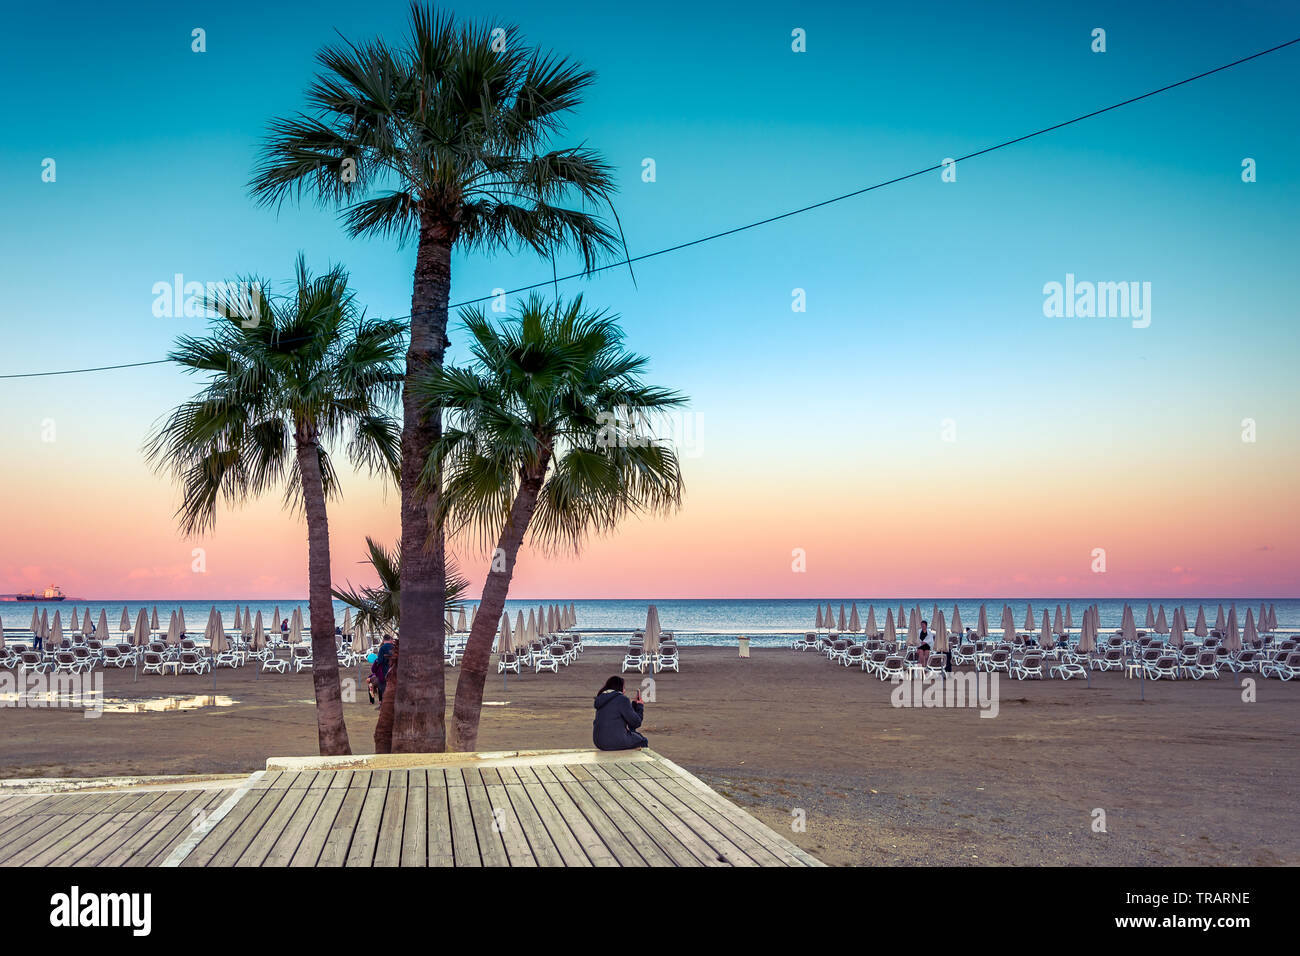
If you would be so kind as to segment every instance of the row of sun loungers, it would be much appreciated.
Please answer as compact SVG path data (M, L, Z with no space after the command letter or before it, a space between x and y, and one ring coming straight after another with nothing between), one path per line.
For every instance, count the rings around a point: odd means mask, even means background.
M560 667L573 663L583 651L581 635L566 635L545 638L534 642L524 649L498 654L497 674L510 671L521 675L523 667L532 667L535 674L546 670L557 674ZM459 663L459 656L453 653L447 660L453 667ZM460 650L463 655L463 646Z
M1119 671L1148 679L1218 679L1222 670L1238 673L1252 672L1286 681L1300 676L1300 639L1286 638L1271 646L1246 648L1233 653L1212 638L1205 645L1174 648L1150 640L1130 645L1115 639L1091 654L1082 654L1066 645L1043 650L1032 645L994 642L958 643L951 651L953 666L971 665L978 671L1003 673L1014 679L1073 678L1086 677L1088 671ZM910 676L936 677L945 670L946 652L932 652L922 666L917 647L877 640L853 641L831 635L821 636L810 632L790 645L795 651L817 651L841 666L861 668L882 680L904 679Z

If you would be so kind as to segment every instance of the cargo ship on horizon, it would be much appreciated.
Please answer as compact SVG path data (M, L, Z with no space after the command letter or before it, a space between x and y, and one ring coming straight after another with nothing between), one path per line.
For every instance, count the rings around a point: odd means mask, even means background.
M64 601L66 597L59 586L51 585L45 588L42 594L32 591L25 594L20 593L15 595L14 599L18 601Z

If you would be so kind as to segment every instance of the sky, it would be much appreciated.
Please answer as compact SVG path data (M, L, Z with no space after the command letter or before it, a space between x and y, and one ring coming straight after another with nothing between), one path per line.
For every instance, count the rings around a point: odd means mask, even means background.
M678 429L687 491L671 516L631 521L573 555L523 555L511 597L1132 596L1300 596L1300 470L1299 274L1300 128L1294 123L1300 44L1151 99L957 165L952 183L936 172L673 254L561 286L621 315L630 348L651 357L648 379L692 398ZM891 179L1091 111L1300 36L1300 8L1293 3L1073 3L747 4L743 14L719 6L498 3L455 3L458 16L518 25L530 40L594 68L599 80L556 144L596 147L616 169L618 213L635 256ZM331 209L255 206L246 187L268 121L303 108L316 50L338 38L402 37L406 3L26 4L9 12L0 44L0 76L11 104L0 148L0 375L161 359L177 336L202 331L203 320L153 316L154 283L289 275L299 250L317 270L342 262L370 315L409 313L414 247L347 237ZM198 388L176 368L161 365L77 375L0 380L0 593L60 584L69 595L93 599L297 597L306 593L306 526L274 496L220 513L214 533L182 538L174 518L179 490L145 463L140 449L154 421ZM396 540L398 494L377 479L345 471L344 496L329 512L335 582L365 583L364 536ZM1073 282L1138 282L1146 317L1046 316L1046 285ZM550 265L529 254L455 256L453 302L550 278ZM476 593L487 557L462 546L457 553ZM206 53L192 52L192 29L206 31ZM466 355L453 321L451 362ZM55 160L55 182L42 181L43 160Z

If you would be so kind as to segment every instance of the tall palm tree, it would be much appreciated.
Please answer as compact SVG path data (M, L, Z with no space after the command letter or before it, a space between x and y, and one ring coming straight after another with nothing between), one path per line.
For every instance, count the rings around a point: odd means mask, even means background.
M667 512L681 502L682 478L674 450L652 437L656 417L686 402L679 393L641 383L646 358L626 351L616 317L584 308L581 297L548 305L534 294L505 323L496 327L478 307L461 312L471 339L472 366L427 371L415 390L426 405L442 407L448 423L423 472L424 485L442 484L439 517L450 535L463 533L495 549L461 667L454 702L454 747L472 751L476 742L484 686L496 624L501 617L520 548L526 540L545 550L577 549L589 534L609 532L628 514Z
M578 106L595 75L566 60L527 45L513 26L458 24L452 17L412 2L408 38L397 48L380 40L326 47L316 55L320 70L306 95L309 112L273 121L250 187L256 200L273 206L306 193L322 204L339 206L344 227L354 236L388 236L417 242L403 402L401 489L403 648L405 679L396 701L395 751L445 750L445 698L443 678L443 539L430 516L438 510L436 486L427 499L418 489L419 474L442 427L438 408L416 403L408 388L423 372L441 367L445 350L453 249L487 251L529 248L548 258L568 249L579 253L587 270L621 243L594 211L611 210L612 172L595 151L583 147L549 148L566 115Z
M177 516L185 534L214 527L219 499L235 505L283 484L286 505L304 512L308 530L309 602L320 752L329 755L350 753L343 713L336 653L326 501L340 493L330 449L344 443L347 456L359 466L395 477L399 454L399 431L391 412L401 379L402 323L367 319L360 313L341 267L314 278L299 256L294 291L284 296L240 294L234 290L267 287L260 279L243 280L217 292L207 305L214 317L207 336L182 336L168 358L190 372L207 373L207 382L195 398L180 405L156 424L145 451L158 470L172 472L184 489Z
M391 551L367 536L368 561L377 576L377 585L333 590L333 596L357 611L356 622L374 630L394 631L400 628L400 571L402 560L400 541ZM388 673L387 692L381 704L374 735L376 753L392 753L393 706L397 688L400 684L395 659ZM469 584L459 573L454 560L447 562L444 604L448 612L459 610L464 606L463 595Z

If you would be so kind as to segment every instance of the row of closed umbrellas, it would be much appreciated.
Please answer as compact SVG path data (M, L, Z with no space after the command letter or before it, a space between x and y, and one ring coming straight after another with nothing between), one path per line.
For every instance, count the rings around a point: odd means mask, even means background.
M515 624L512 628L509 612L503 612L498 630L497 645L498 653L512 653L541 639L545 635L552 634L576 627L576 608L571 604L567 607L557 606L530 608L526 620L522 610L517 612ZM461 609L458 630L469 630L473 625L473 618L477 611L476 607L469 620L469 628L465 627L465 611Z
M817 604L815 629L859 633L893 642L897 639L897 630L906 618L907 643L918 644L922 617L919 604L908 611L900 603L896 619L892 607L887 608L884 629L878 628L874 604L869 607L864 629L855 601L846 615L846 605L840 604L837 629L834 608L829 603L824 610ZM1214 628L1228 643L1229 649L1240 649L1242 641L1258 641L1259 634L1277 630L1275 606L1261 604L1258 619L1251 608L1247 609L1243 632L1239 627L1236 604L1226 611L1220 603ZM1180 606L1174 608L1172 626L1162 604L1158 610L1148 603L1145 628L1158 634L1170 634L1170 644L1181 645L1188 631L1200 638L1210 635L1204 604L1199 607L1195 624L1189 627L1185 609ZM1044 608L1040 623L1029 603L1024 620L1024 630L1035 636L1043 647L1052 647L1057 637L1067 637L1074 629L1072 606L1056 606L1054 623ZM929 618L929 633L937 650L946 650L948 636L965 637L958 606L953 606L951 628L936 603ZM1086 608L1080 630L1081 649L1090 650L1092 646L1082 647L1082 641L1089 636L1094 643L1100 628L1098 605ZM1125 604L1119 633L1127 639L1137 640L1136 618L1130 605ZM1000 623L1006 639L1013 640L1017 631L1011 606L1004 604ZM989 634L987 604L980 604L977 624L972 630L975 637L984 638Z

